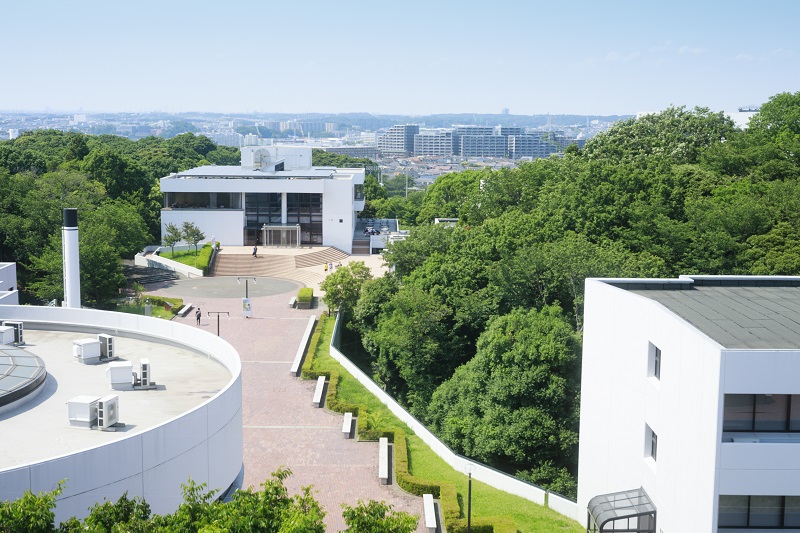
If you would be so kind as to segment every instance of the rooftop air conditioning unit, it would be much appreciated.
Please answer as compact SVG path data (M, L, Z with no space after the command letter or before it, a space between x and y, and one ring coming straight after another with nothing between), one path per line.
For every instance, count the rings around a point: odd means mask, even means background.
M15 328L14 329L14 344L21 345L25 344L24 339L24 331L23 322L11 321L3 321L1 325Z
M110 359L115 358L114 349L114 337L110 335L104 334L98 334L97 339L100 343L100 359Z
M97 419L98 427L102 430L113 430L114 426L118 424L119 420L119 398L115 395L110 395L102 398L97 402Z
M151 376L149 359L141 359L140 363L141 387L147 387L151 386Z

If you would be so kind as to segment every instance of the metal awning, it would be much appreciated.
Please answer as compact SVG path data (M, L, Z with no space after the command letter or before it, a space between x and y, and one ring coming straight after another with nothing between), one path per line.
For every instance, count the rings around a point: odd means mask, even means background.
M656 507L642 487L636 489L596 496L590 500L587 507L588 517L587 531L591 532L616 533L628 532L637 533L656 533Z

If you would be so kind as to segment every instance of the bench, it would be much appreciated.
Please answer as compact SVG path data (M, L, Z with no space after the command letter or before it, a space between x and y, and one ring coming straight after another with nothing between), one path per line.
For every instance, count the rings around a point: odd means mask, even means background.
M316 317L312 315L309 319L306 329L296 352L296 355L290 368L290 374L295 377L299 376L302 370L302 365L306 349L314 328Z
M288 307L289 306L290 308L294 308L296 304L296 296L293 296L289 301Z
M382 485L386 485L389 484L389 459L388 438L382 436L379 440L379 455L378 476Z
M437 519L433 496L432 494L423 494L423 504L425 527L429 533L436 533L437 529Z
M326 376L318 376L317 383L312 402L313 407L322 407L323 403L323 394L325 386Z
M182 317L185 317L192 308L194 304L190 303L186 304L178 310L177 314Z
M347 439L351 437L352 428L353 412L346 412L344 416L342 431L343 436Z

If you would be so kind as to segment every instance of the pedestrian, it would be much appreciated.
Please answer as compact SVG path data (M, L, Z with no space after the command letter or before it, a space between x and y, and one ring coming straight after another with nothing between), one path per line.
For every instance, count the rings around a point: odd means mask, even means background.
M324 271L327 272L328 270L328 263L324 263Z
M328 269L331 271L333 271L333 266L332 262L328 262Z
M254 245L252 255L253 257L257 257L257 245Z
M196 318L196 323L199 327L200 323L201 317L201 309L198 307L196 310L195 314Z

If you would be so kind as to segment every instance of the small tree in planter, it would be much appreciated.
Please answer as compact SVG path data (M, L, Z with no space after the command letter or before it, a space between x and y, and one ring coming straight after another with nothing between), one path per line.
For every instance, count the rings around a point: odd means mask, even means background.
M182 230L182 236L185 241L195 247L195 255L199 254L197 246L199 242L205 238L205 234L201 231L199 227L193 223L188 221L183 223Z
M181 241L183 238L183 234L181 228L171 223L167 223L165 227L166 231L162 241L164 246L169 246L171 249L173 257L174 255L174 245Z

